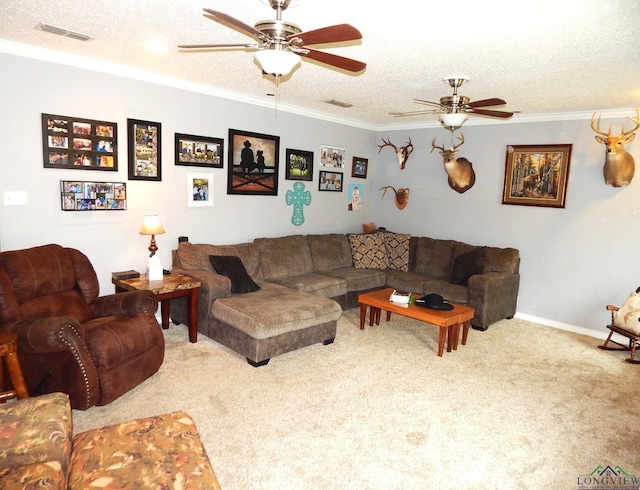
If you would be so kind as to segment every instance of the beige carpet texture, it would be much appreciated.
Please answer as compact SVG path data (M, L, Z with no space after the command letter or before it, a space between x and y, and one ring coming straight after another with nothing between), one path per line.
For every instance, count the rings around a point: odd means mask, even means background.
M191 345L185 325L173 325L165 331L166 353L164 364L155 376L107 406L73 412L74 432L181 409L193 416L222 489L538 489L639 488L635 486L580 486L592 482L599 468L611 467L630 475L640 475L640 429L638 403L640 366L623 362L629 353L605 351L595 348L602 340L516 319L497 322L484 332L470 330L467 345L437 357L437 327L394 315L388 324L383 316L380 326L359 330L359 311L346 310L339 321L335 343L325 346L318 344L273 358L267 366L254 368L238 355L202 335Z

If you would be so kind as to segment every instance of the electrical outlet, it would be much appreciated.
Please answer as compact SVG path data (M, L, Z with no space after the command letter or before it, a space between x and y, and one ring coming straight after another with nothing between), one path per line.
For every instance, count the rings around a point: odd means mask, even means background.
M4 201L4 205L27 205L28 203L27 191L4 191L3 196Z

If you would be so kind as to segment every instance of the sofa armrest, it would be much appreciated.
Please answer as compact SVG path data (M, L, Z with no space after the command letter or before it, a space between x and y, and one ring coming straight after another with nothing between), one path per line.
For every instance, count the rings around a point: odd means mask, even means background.
M491 323L515 316L520 278L520 274L512 274L496 272L484 272L486 273L471 276L468 281L468 305L474 308L475 315L472 321L473 326L485 330Z
M173 272L186 275L195 279L201 282L201 286L198 293L198 324L205 322L214 301L219 298L231 297L231 281L226 277L211 271L197 270L186 270L173 268ZM188 308L186 300L182 298L171 300L171 318L182 323L187 323L188 314L187 312Z
M157 309L158 303L156 296L150 290L137 290L133 291L127 291L99 297L90 304L91 310L94 318L99 318L109 316L129 316L140 313L150 315L154 315Z

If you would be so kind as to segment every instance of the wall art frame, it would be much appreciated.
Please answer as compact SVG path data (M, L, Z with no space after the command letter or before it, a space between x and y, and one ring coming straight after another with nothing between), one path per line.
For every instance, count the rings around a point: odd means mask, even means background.
M366 180L368 169L368 159L354 156L352 159L352 168L351 177L360 178L365 178Z
M187 172L187 207L213 207L214 205L213 197L214 191L214 174L210 172Z
M319 184L318 191L325 191L342 192L343 188L343 172L324 171L320 171L319 176Z
M507 145L504 186L502 204L565 208L572 144L553 144L551 145Z
M321 145L320 150L320 165L330 167L339 168L343 168L345 163L346 155L346 149L342 147L335 146L329 145Z
M192 135L180 133L175 133L175 165L194 166L198 167L223 168L224 142L223 138L218 138Z
M88 170L118 171L117 123L76 117L47 114L42 113L42 127L44 168L54 168Z
M161 181L161 123L127 118L128 136L128 180L135 180Z
M289 180L313 181L313 159L314 155L312 151L308 151L286 148L286 163L285 178Z
M279 152L280 144L280 137L276 136L233 129L229 129L228 174L227 194L256 195L268 195L277 196L278 186Z
M74 180L60 180L61 208L64 211L122 211L127 209L127 191L125 182L84 181Z

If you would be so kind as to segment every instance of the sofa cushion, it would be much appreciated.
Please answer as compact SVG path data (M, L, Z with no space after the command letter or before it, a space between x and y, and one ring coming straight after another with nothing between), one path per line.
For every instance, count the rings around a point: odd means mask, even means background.
M278 238L257 238L254 242L257 246L259 250L261 271L264 279L268 280L291 276L301 275L313 272L313 264L309 248L306 237L302 235L292 235Z
M336 277L332 277L324 274L314 273L310 273L297 276L292 276L271 280L275 283L296 290L308 292L326 298L336 298L347 294L347 284L346 280Z
M274 284L265 284L261 290L245 295L240 295L229 298L221 298L215 301L212 307L212 315L220 321L230 325L255 339L264 339L330 322L335 321L341 316L342 310L339 304L332 300L301 291L297 291Z
M368 234L347 234L350 243L354 266L357 268L380 269L388 269L389 263L385 245L381 234L377 233L370 233Z
M234 293L246 293L256 291L260 288L247 273L242 261L239 257L230 255L211 255L209 258L212 265L217 273L230 279L231 285L231 291Z
M481 247L457 256L453 262L451 277L450 282L454 284L463 284L467 282L470 276L483 273L485 266L485 247Z
M519 251L514 248L485 247L485 263L484 272L497 272L513 274L518 272L519 262Z
M308 235L307 239L315 271L321 271L353 266L353 260L349 240L345 234L320 234L318 235Z
M449 279L454 248L457 242L450 240L444 240L425 237L419 237L416 249L416 261L415 270L435 277Z
M384 242L387 254L388 261L390 269L400 270L405 272L409 270L409 248L411 235L398 233L386 232L380 232Z
M387 277L385 273L379 270L367 269L361 269L353 267L344 267L326 271L322 271L321 274L343 279L347 284L347 292L356 291L362 291L385 287Z
M229 256L236 256L240 258L247 272L255 282L261 280L261 275L259 267L259 256L257 247L252 243L245 243L229 245L193 244L189 242L180 242L177 251L177 255L180 268L186 271L191 270L202 270L216 272L209 258L212 255Z
M637 320L640 318L640 294L633 291L625 301L616 314L614 318L614 325L637 335L640 335L640 321Z

